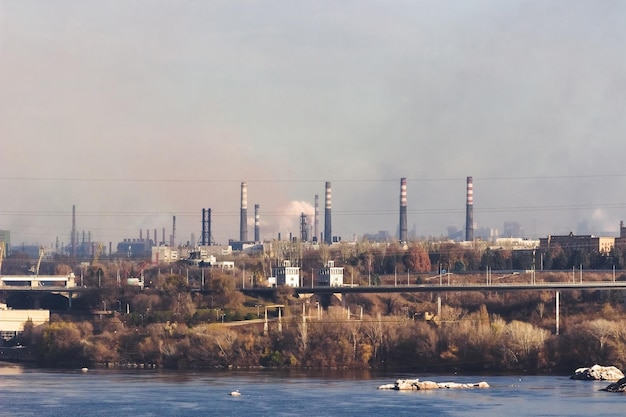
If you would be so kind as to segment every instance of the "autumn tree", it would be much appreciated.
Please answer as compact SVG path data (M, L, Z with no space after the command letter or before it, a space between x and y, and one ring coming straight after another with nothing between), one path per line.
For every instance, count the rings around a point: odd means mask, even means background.
M243 294L236 288L235 283L232 277L224 273L216 272L211 278L210 287L214 295L216 304L232 309L238 308L243 302Z
M93 328L91 324L87 322L76 323L60 321L56 321L49 324L49 326L44 330L42 342L40 349L40 359L46 364L83 364L89 360L86 343L84 341L93 335Z
M423 245L417 244L412 244L406 253L403 258L403 262L406 268L411 271L418 272L427 272L431 270L431 263L429 258L428 253Z

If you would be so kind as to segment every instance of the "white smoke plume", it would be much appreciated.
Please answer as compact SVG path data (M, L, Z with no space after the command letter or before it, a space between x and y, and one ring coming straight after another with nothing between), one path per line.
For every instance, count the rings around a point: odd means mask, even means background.
M309 202L303 201L290 201L285 205L277 209L274 213L261 215L262 230L261 231L262 237L269 238L270 233L272 238L277 238L280 232L281 239L288 239L290 234L294 237L300 237L300 216L304 213L308 218L309 225L312 225L314 220L314 207Z

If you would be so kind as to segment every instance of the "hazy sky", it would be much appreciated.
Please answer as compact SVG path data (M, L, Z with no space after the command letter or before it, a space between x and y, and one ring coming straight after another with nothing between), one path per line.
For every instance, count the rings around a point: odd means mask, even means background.
M13 244L69 242L72 204L77 206L77 230L91 231L95 240L117 243L123 237L139 237L139 229L171 229L172 216L177 215L177 243L200 237L202 208L213 208L213 235L219 244L238 238L240 182L247 180L251 238L253 206L260 203L263 239L297 232L297 214L311 209L317 193L323 215L324 181L333 182L333 233L347 240L367 232L397 229L400 177L408 177L408 223L421 235L443 236L447 226L465 227L465 177L474 176L474 217L478 226L502 229L504 221L518 221L531 237L568 233L586 222L595 235L605 230L616 235L620 220L626 220L624 157L626 153L626 1L399 1L105 0L46 1L0 0L0 229L11 229Z

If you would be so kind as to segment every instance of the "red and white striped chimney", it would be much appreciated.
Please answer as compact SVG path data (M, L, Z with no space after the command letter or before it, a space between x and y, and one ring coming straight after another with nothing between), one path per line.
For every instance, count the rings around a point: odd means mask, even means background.
M245 242L248 240L247 235L247 183L242 181L241 186L241 201L240 224L240 241Z
M399 239L401 243L405 243L408 241L407 218L407 178L401 178L400 201L400 211L399 234Z
M473 241L474 237L473 204L473 177L469 176L467 177L466 212L466 241Z

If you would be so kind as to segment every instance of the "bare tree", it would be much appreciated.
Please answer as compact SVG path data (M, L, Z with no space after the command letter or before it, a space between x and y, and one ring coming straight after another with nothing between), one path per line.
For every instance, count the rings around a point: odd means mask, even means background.
M615 322L609 321L605 319L597 319L587 323L588 330L591 335L600 343L600 348L601 352L605 347L606 343L611 337L615 337L619 331L619 326Z

